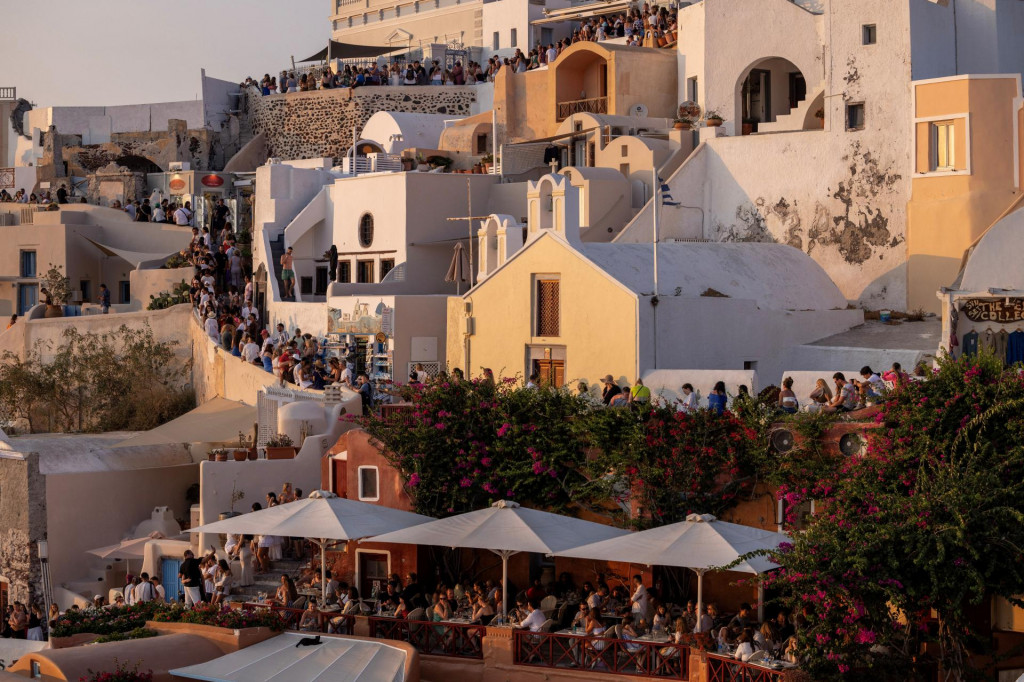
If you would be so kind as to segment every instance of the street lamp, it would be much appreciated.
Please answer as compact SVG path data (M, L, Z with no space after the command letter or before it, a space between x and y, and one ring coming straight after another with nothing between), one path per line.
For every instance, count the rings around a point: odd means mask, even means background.
M48 542L45 538L36 542L38 558L40 562L41 580L44 603L44 613L48 623L51 601L51 591L49 570L48 563Z

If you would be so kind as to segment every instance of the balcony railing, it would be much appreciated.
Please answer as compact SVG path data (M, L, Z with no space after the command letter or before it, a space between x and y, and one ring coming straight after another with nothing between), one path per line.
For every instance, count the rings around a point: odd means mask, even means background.
M714 654L707 654L708 682L781 682L785 671L791 668L777 668L764 664L738 661L731 657Z
M518 665L552 668L590 670L616 674L674 680L688 680L689 649L686 645L654 641L613 639L566 633L535 633L517 629L513 633L514 663Z
M557 106L558 110L558 120L561 121L576 113L608 114L607 97L598 97L571 101L559 102Z
M13 100L17 99L16 87L0 87L0 100Z
M479 659L483 657L481 642L486 630L485 626L462 623L417 621L394 618L370 616L369 621L370 637L407 642L413 646L422 654Z
M354 631L355 615L343 615L337 612L319 611L316 629L307 631L328 633L328 624L332 625L331 632L344 635L352 635ZM286 630L298 630L305 609L284 607L262 603L244 603L243 608L250 609L267 608L283 617Z

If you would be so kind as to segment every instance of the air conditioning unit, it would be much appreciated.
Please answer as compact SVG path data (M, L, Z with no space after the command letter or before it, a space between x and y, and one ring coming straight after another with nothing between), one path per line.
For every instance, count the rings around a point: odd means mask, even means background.
M466 336L470 336L474 334L475 328L475 318L467 317L463 319L463 334Z
M76 290L71 292L71 297L70 299L72 303L82 303L83 299L82 291Z
M170 162L168 165L168 172L179 172L190 171L190 162Z

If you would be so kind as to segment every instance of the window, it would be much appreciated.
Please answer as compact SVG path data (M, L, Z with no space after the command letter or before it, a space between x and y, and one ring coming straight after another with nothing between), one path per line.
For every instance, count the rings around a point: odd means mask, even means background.
M954 170L955 166L954 147L955 147L954 124L951 120L931 123L931 171Z
M88 302L92 301L91 288L91 282L88 280L81 280L80 283L79 288L83 302Z
M849 103L846 108L846 127L848 131L861 130L865 127L865 107L864 103Z
M358 499L361 501L375 501L379 500L378 472L378 468L374 466L360 466L358 469Z
M629 178L630 176L630 164L626 163L620 165L620 172L624 177Z
M512 28L510 32L511 37L510 42L510 47L517 47L517 28Z
M688 99L694 102L698 102L699 90L697 77L692 77L687 80L687 85Z
M486 133L477 133L474 138L474 155L486 155L490 146L489 141L489 135Z
M380 277L382 282L385 279L390 271L394 269L395 263L394 259L381 259L381 268Z
M494 50L500 50L500 33L497 31L493 33L492 48Z
M314 295L325 295L327 290L329 274L328 267L316 267L315 278Z
M862 25L862 45L874 45L877 41L877 32L875 24Z
M347 260L344 261L339 261L338 268L338 281L342 283L351 283L351 262Z
M627 144L623 144L622 146L621 144L621 157L626 158L624 157L628 157L628 146Z
M366 213L360 218L358 230L358 236L359 244L366 249L372 245L374 233L374 220L372 214Z
M553 33L553 29L549 28L545 28L541 27L541 40L542 46L546 46L554 43Z
M361 260L357 262L357 283L374 283L374 261L370 260Z
M20 266L20 276L24 278L34 278L37 276L36 255L36 251L21 251Z
M560 316L559 306L560 281L556 279L537 279L536 306L536 337L559 337L559 326Z
M119 303L124 304L130 303L131 299L130 288L130 281L119 281Z

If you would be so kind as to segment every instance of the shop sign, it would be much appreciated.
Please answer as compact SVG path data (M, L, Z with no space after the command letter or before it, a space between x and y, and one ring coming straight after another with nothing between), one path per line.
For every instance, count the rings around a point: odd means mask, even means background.
M969 320L976 322L1012 323L1024 320L1024 298L995 298L991 299L966 299L959 308Z
M171 179L168 185L170 190L175 193L180 193L186 188L187 184L185 180L180 178Z
M224 182L223 178L217 175L211 175L202 176L201 182L204 186L211 187L218 187L223 186Z

